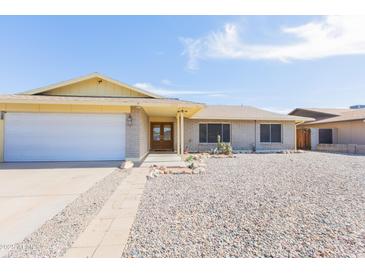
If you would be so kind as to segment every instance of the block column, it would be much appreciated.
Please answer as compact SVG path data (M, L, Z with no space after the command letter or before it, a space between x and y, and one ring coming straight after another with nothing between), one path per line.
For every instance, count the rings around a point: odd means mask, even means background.
M176 128L177 144L177 149L176 149L178 156L180 153L180 119L179 115L180 117L180 113L178 110L176 117Z
M5 131L4 126L5 114L4 112L0 112L0 162L3 162L4 160L4 137Z
M184 114L183 110L181 110L180 115L180 123L181 127L180 131L181 135L180 146L181 146L180 151L181 154L184 154Z

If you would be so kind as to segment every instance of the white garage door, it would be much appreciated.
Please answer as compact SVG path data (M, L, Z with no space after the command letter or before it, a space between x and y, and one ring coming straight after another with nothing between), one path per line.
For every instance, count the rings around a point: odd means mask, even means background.
M121 114L69 114L47 113L5 113L5 138L4 155L5 161L76 161L111 160L123 160L125 156L125 115Z

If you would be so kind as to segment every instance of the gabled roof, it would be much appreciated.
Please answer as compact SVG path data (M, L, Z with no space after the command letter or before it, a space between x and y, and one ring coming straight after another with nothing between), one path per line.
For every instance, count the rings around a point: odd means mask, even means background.
M290 112L289 115L292 115L299 111L301 111L317 113L326 115L331 116L341 115L344 112L349 111L349 109L343 108L296 108Z
M347 109L347 111L346 112L342 112L340 115L333 117L323 119L311 122L307 122L306 124L321 124L325 123L342 122L346 121L363 120L365 121L365 109Z
M192 116L191 119L198 119L231 120L258 120L281 121L293 121L298 122L311 121L315 120L313 118L303 117L276 113L257 108L250 106L224 105L209 105L204 108Z
M110 82L114 84L137 92L153 98L164 98L164 97L148 91L132 86L111 78L102 74L96 72L87 75L75 78L46 86L19 93L19 94L30 95L37 95L41 94L50 90L77 83L87 80L95 78L97 78Z

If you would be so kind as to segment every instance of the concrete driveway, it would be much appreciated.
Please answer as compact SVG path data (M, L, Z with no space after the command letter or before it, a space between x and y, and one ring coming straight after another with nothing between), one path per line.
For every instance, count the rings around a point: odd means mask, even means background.
M119 166L121 162L75 162L69 163L12 163L0 164L0 247L16 243L21 241L60 211L68 204L88 189L96 182L100 180L109 174Z

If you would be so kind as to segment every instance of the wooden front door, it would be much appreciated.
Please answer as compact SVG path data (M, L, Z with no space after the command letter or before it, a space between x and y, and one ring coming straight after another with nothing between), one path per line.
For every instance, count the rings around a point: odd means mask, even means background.
M308 150L312 149L311 148L311 133L310 129L306 129L302 128L304 129L297 129L297 149Z
M150 135L151 137L151 150L170 151L174 150L173 149L173 123L169 123L163 122L159 123L157 122L153 122L155 123L151 123L151 131Z

